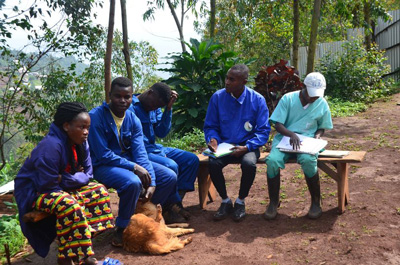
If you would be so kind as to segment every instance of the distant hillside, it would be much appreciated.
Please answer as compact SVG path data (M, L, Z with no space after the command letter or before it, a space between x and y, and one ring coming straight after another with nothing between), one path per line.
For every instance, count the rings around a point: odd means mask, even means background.
M53 67L58 66L64 69L67 69L70 65L75 63L76 67L75 72L79 75L83 73L84 69L88 67L88 65L78 62L78 61L74 56L62 57L57 57L50 55L46 55L39 61L37 65L36 65L32 68L31 72L38 72L42 74L47 74L48 68L48 67L52 66ZM9 63L8 61L2 58L1 60L0 58L0 66L1 68L6 67L10 64ZM16 54L16 51L12 51L12 53ZM28 54L28 58L29 56L31 54Z

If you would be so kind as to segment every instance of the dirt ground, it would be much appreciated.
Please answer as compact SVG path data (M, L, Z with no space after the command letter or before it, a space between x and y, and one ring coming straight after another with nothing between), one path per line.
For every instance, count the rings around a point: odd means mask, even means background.
M110 245L111 233L106 233L94 239L95 257L99 259L109 256L118 259L126 264L155 264L159 265L194 264L203 265L210 264L233 265L260 264L400 264L400 143L399 139L400 117L400 94L396 94L390 101L375 103L369 110L354 117L334 118L334 129L326 133L325 137L329 142L328 149L369 151L362 163L351 166L349 183L350 199L345 212L339 216L337 212L337 191L336 182L322 174L321 187L323 198L323 216L317 220L310 220L305 217L309 207L310 197L299 165L290 163L282 173L281 205L277 220L267 221L261 218L268 202L266 179L266 167L259 165L255 182L246 201L246 206L248 215L242 223L236 223L229 219L214 223L212 216L220 205L220 198L208 205L204 211L199 208L197 191L187 195L183 203L192 214L190 224L196 231L192 236L194 241L181 250L166 255L156 256L145 254L131 254ZM233 200L237 197L240 174L240 168L234 164L225 168L225 176L227 180L228 193ZM11 264L56 264L56 245L53 245L50 253L47 258L43 259L34 254L14 260ZM117 198L114 193L114 212L117 207Z

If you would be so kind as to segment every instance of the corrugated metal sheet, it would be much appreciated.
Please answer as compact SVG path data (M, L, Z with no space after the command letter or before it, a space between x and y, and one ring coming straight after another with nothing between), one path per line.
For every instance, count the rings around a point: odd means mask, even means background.
M385 22L381 19L378 20L375 30L376 42L381 50L385 50L385 54L388 59L387 62L391 67L392 74L388 75L400 81L400 10L396 10L387 12L392 16L392 20ZM316 62L328 54L343 54L343 44L347 41L338 41L340 42L322 43L318 44L317 47L315 59ZM301 78L305 76L307 67L307 57L308 47L299 47L299 70ZM347 39L350 40L363 36L364 29L349 29L347 32Z

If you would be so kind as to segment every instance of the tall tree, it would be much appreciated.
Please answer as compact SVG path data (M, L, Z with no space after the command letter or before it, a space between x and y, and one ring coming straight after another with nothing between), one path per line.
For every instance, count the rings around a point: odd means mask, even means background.
M188 11L192 11L197 17L197 14L195 8L198 0L176 0L172 1L170 0L166 0L166 1L178 30L179 34L179 40L182 48L182 52L186 52L186 46L184 38L183 29L185 16L186 16ZM154 19L154 13L157 8L164 9L164 0L148 0L147 2L149 7L147 11L143 15L143 20L145 21L149 19ZM180 8L180 18L178 18L177 9Z
M111 78L112 80L111 71L112 50L113 42L114 27L115 13L115 0L110 0L110 5L109 20L108 29L107 42L106 51L104 59L104 63L105 67L104 69L105 81L105 101L108 102L109 100L109 94L111 87Z
M216 9L216 0L210 0L210 30L209 28L210 34L210 38L213 38L214 36L215 31Z
M364 26L365 43L366 49L369 50L371 49L372 43L373 27L371 19L371 7L370 2L369 0L365 0L363 1L364 7L363 9L364 13L364 20L365 28Z
M307 63L307 74L314 71L314 61L317 43L318 29L318 21L320 16L321 4L321 0L314 0L314 7L312 17L311 26L310 39L308 48Z
M126 4L126 0L122 0L120 1L121 7L122 27L123 39L123 52L125 60L125 64L126 68L127 76L131 81L133 81L132 70L130 55L130 51L128 38L127 21Z
M298 59L299 53L299 47L300 29L299 22L300 18L299 11L299 0L293 0L293 36L292 55L292 59L293 65L297 70L299 67L299 63Z
M0 89L0 170L6 165L9 155L4 152L6 145L22 132L26 137L26 132L38 126L31 121L43 106L38 103L37 97L46 96L46 93L40 93L29 84L29 76L33 68L45 57L54 53L67 55L75 55L79 58L84 58L97 48L93 44L97 38L100 29L93 25L91 19L92 7L98 4L94 1L76 0L74 1L61 0L57 1L42 1L43 5L38 5L38 1L33 1L26 9L22 9L16 4L3 13L3 17L0 21L0 49L1 59L6 62L7 66L0 69L0 75L3 83ZM11 49L8 42L16 31L26 33L27 44L18 51ZM56 15L61 18L55 22L49 18ZM4 1L0 1L0 12L4 7ZM62 89L61 83L58 88ZM27 52L28 47L30 52Z

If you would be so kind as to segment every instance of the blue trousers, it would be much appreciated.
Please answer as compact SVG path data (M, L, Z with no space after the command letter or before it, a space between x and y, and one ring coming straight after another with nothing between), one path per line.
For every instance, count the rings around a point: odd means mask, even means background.
M116 189L119 197L119 204L118 215L116 219L116 226L118 227L125 228L128 224L132 215L134 214L139 196L142 189L142 184L138 176L131 171L123 168L104 166L94 168L94 175L95 179L107 186ZM162 205L169 203L175 203L180 201L180 197L177 193L176 183L177 179L176 174L171 170L163 166L156 163L152 163L156 177L156 189L151 201L156 204L160 203Z
M194 154L190 152L175 148L169 147L163 147L162 152L166 156L156 153L149 153L148 155L150 161L163 165L168 168L174 171L177 175L177 186L178 190L189 191L195 191L194 183L196 179L198 171L199 165L199 161L198 157Z

